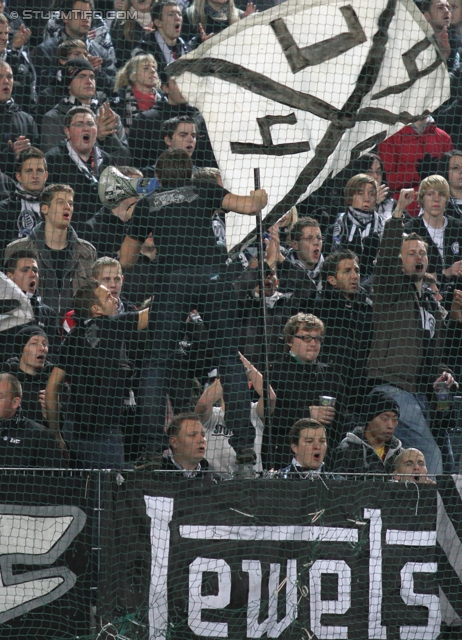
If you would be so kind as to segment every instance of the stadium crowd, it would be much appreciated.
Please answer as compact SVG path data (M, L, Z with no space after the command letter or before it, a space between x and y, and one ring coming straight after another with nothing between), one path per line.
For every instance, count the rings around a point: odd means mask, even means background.
M313 478L327 472L339 478L352 473L398 481L433 482L434 476L459 470L450 435L460 427L450 407L461 380L462 280L462 149L460 118L462 99L461 0L425 0L418 6L431 26L451 79L451 98L434 113L424 115L361 156L266 230L262 260L256 240L232 257L226 252L226 212L255 217L268 203L264 188L241 196L224 189L203 116L186 101L167 66L238 20L279 2L240 3L233 0L123 0L124 19L108 12L122 5L88 0L61 0L46 19L47 3L32 3L43 18L27 17L19 0L0 12L0 249L3 267L0 329L0 426L3 434L0 466L53 466L180 471L190 478L212 471L217 477ZM112 165L128 180L157 177L159 188L147 198L126 197L112 206L102 205L98 195L99 176ZM6 281L16 284L14 296Z

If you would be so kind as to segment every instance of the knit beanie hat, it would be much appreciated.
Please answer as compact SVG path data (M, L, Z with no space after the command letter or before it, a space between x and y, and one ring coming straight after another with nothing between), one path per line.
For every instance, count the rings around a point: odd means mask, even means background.
M398 403L390 396L384 392L376 391L365 398L362 412L366 420L366 424L368 424L378 415L385 412L392 412L396 413L399 419L400 411Z
M27 325L19 331L14 337L14 342L15 354L20 358L22 355L23 350L32 336L38 335L47 338L45 331L40 327L36 325Z
M83 58L76 58L66 62L64 66L63 77L66 88L68 88L75 77L84 70L94 71L93 67L87 59Z

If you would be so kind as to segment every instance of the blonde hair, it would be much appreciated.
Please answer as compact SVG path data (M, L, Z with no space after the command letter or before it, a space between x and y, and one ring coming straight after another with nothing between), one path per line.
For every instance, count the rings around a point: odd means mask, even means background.
M129 86L133 84L129 77L138 72L139 67L146 62L153 64L157 70L157 62L152 54L142 54L130 59L117 73L114 87L114 91L117 91L124 87Z
M428 190L435 189L442 192L448 201L450 197L450 189L449 185L447 181L444 177L437 175L431 175L426 178L421 182L419 186L418 197L418 201L421 206L423 203L423 199L426 194Z
M205 12L205 5L207 4L207 0L194 0L194 1L189 8L185 9L192 24L196 26L200 23L205 27L207 20ZM229 10L229 23L230 25L238 22L240 18L239 13L234 4L234 0L228 0Z

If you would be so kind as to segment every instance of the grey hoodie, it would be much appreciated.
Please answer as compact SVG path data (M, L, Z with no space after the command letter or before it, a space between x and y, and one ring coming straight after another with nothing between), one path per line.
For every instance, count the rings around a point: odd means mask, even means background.
M348 432L346 436L337 448L335 458L334 471L338 473L390 474L393 470L393 463L395 458L402 451L402 444L400 440L393 436L388 444L388 448L384 462L383 462L364 436L365 427L356 427L352 432Z

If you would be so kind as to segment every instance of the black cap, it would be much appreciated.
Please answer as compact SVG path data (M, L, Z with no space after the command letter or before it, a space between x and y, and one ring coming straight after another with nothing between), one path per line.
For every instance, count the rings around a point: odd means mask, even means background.
M363 405L362 414L365 416L366 424L369 424L376 416L389 411L396 413L399 419L400 413L400 409L398 403L389 395L380 391L376 391L366 397Z
M31 337L38 335L47 338L45 331L40 327L36 325L27 325L19 331L14 337L14 345L15 355L21 357L24 348L27 344Z
M72 81L78 74L84 70L94 71L93 67L89 61L85 58L77 58L70 60L68 60L64 66L63 76L64 84L68 89Z

